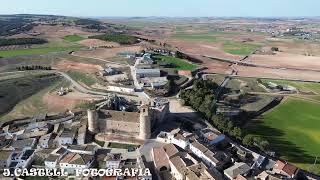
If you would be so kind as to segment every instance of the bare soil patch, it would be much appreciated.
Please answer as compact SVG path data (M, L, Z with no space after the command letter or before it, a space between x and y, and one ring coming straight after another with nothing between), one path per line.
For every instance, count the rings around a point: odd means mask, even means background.
M58 63L55 68L66 71L67 70L81 70L82 72L93 73L97 72L98 71L104 69L99 65L90 64L80 63L73 62L71 61L63 60L59 62Z
M105 59L114 57L118 55L119 53L124 52L138 52L144 49L140 46L120 46L122 47L110 48L99 48L92 50L83 50L75 52L75 56L76 55L84 57L89 57Z
M119 47L121 46L117 43L113 42L108 42L96 39L87 39L83 40L78 42L78 43L85 46L90 47L100 47L104 46L111 47Z

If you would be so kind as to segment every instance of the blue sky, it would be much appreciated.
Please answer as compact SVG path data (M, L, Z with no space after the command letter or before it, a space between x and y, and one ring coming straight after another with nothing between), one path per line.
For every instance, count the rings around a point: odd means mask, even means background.
M287 17L308 16L320 16L320 0L1 0L0 7L0 14L16 14L21 13L65 15L72 16L122 16L126 17L133 16L165 16L172 17L227 16L236 16L251 17L255 16L260 17L276 17L283 16Z

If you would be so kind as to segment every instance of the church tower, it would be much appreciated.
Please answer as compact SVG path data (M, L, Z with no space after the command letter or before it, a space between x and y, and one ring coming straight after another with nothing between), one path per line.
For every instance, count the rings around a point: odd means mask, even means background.
M149 139L151 135L151 113L149 105L142 105L140 108L140 127L139 138L143 140Z

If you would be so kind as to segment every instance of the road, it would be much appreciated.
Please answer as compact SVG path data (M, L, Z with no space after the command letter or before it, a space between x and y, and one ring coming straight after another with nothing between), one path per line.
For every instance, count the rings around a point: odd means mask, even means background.
M86 94L91 94L95 95L108 96L110 93L101 92L97 91L88 90L88 89L84 87L76 81L71 78L70 76L63 72L58 71L54 71L62 76L66 79L70 81L75 88L79 91ZM118 95L118 96L137 101L140 101L138 100L149 98L144 92L135 92L131 95L126 95L122 94ZM113 93L117 93L119 92L115 92Z

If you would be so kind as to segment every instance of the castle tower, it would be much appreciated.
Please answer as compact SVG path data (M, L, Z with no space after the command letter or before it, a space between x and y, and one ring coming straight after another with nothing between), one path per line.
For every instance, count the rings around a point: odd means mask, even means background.
M96 110L92 110L88 109L87 111L88 121L88 130L93 133L97 133L98 131L98 114Z
M150 105L142 105L140 108L140 127L139 138L144 140L150 138L151 134L151 112L149 106Z

